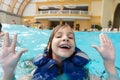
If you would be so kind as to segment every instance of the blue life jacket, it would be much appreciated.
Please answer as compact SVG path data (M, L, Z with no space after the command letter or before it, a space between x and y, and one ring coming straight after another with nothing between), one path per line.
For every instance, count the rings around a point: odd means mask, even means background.
M80 56L82 55L80 54L85 55L79 48L78 51L77 49L75 55L71 57L64 60L62 66L62 74L60 75L58 75L58 67L55 60L52 59L45 56L41 56L35 59L34 62L34 63L37 67L37 68L33 75L32 80L85 80L87 77L87 71L85 67L85 66L89 61L89 59L83 56Z

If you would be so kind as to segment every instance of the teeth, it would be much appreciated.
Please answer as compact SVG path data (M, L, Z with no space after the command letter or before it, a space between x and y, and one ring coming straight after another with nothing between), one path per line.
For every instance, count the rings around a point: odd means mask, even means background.
M62 45L59 47L65 47L70 48L70 46L68 45Z

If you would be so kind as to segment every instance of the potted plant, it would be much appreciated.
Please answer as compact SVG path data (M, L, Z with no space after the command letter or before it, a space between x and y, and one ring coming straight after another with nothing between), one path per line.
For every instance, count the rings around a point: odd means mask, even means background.
M112 24L112 21L110 19L108 22L108 28L111 28Z
M96 24L95 27L99 32L102 28L101 26Z
M112 21L110 19L108 22L108 27L107 31L111 31L108 29L112 27Z

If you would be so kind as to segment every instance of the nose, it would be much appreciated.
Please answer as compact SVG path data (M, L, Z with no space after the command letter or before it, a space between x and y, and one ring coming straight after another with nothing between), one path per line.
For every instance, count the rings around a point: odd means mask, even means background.
M70 40L66 39L64 39L62 40L68 42Z
M64 41L68 42L69 40L67 36L63 36L63 41Z

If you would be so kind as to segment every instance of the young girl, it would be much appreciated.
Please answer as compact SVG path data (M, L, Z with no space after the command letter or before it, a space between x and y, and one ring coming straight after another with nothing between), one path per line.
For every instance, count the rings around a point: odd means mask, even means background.
M75 43L74 33L69 25L65 24L66 25L59 25L55 28L51 34L47 47L43 55L41 56L40 56L34 60L34 63L37 67L33 75L32 80L71 80L82 80L89 79L88 74L89 76L88 71L85 67L89 61L89 60L88 56L79 49L77 47ZM27 50L25 49L23 49L17 53L16 54L15 50L17 39L17 35L15 35L13 41L11 45L10 46L9 39L9 35L10 34L6 33L4 42L2 48L2 55L0 56L0 60L2 64L2 67L4 72L3 76L3 80L14 80L14 72L17 65L18 61L23 53ZM118 77L117 72L114 65L115 58L115 54L114 49L112 43L109 38L105 35L104 34L100 34L100 43L101 43L100 47L93 45L93 46L100 54L103 59L104 63L104 65L109 76L108 75L108 80L118 80ZM64 77L64 78L61 77L65 76Z

